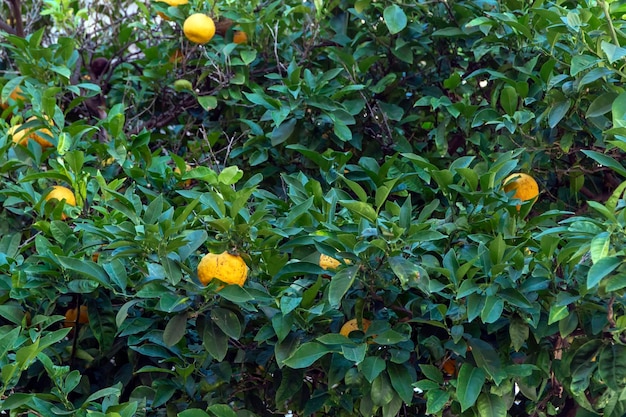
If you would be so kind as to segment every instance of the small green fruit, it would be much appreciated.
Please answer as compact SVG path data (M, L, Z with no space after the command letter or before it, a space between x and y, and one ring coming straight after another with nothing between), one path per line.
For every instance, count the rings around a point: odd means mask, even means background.
M193 90L193 86L191 82L187 80L183 79L179 79L174 82L174 89L178 92L179 92L187 90Z

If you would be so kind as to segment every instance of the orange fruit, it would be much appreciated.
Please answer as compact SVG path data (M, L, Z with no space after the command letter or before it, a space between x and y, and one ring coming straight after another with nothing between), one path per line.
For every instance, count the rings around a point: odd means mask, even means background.
M188 4L188 0L158 0L159 2L163 2L171 6L177 7L178 6Z
M26 129L19 130L22 125L18 124L10 127L7 133L12 136L12 141L15 143L26 147L30 138L36 141L43 149L55 146L43 136L41 134L52 136L52 132L47 128L42 128L38 130ZM29 122L38 119L34 116L26 120ZM52 123L51 119L45 116L45 119Z
M344 336L348 337L350 333L358 330L364 332L366 332L370 325L371 321L367 319L363 318L361 321L362 327L359 327L357 318L352 318L354 319L349 320L345 323L343 325L340 330L340 334L344 335Z
M330 256L323 254L321 254L319 260L319 266L325 270L332 270L336 269L340 264L341 266L341 262L336 259L335 259Z
M9 98L15 100L24 100L25 98L21 93L21 88L18 86L10 93ZM6 102L0 102L0 108L5 109L10 105Z
M39 135L42 133L46 135L52 136L52 132L47 128L41 128L43 129L33 131L29 136L38 143L39 143L42 148L52 147L54 145L42 136ZM53 123L51 118L44 116L44 117L48 122ZM33 116L26 121L36 120L36 117Z
M14 143L24 146L27 146L29 137L27 130L23 129L20 130L22 124L17 124L10 127L7 132L8 136L11 136Z
M515 191L513 197L522 200L523 202L536 199L539 193L539 188L535 179L530 175L523 173L516 173L508 176L503 182L503 188L506 193L513 191ZM517 205L518 211L522 205Z
M213 279L217 279L227 284L236 284L242 287L247 279L248 268L244 260L238 255L234 255L227 252L219 254L209 253L204 255L197 267L198 279L204 285L208 285Z
M195 43L204 44L210 41L215 34L216 28L212 18L202 13L195 13L186 18L183 25L183 32L186 38Z
M233 35L233 42L237 44L243 44L247 43L248 39L246 32L242 31L235 31Z
M89 322L88 313L88 309L86 305L81 305L80 308L72 308L67 310L65 314L65 320L63 323L63 327L75 327L77 322L80 324L86 324Z
M192 181L191 179L187 179L182 181L178 184L180 184L184 187L188 187L191 186ZM177 165L174 169L174 172L179 175L179 176L183 174L178 166ZM185 164L185 173L193 168L188 164Z
M171 20L167 15L166 16L163 12L159 11L158 10L157 15L160 17L164 20L166 21L170 21Z
M184 57L184 56L183 52L179 49L176 49L169 57L168 61L173 64L176 64L181 63Z
M456 362L454 359L450 358L446 358L443 362L441 366L441 368L446 374L451 376L455 376L457 372L456 367Z
M45 197L46 201L52 200L63 201L67 204L72 206L76 206L76 199L74 194L71 190L67 188L62 186L57 185L52 187L52 191L49 192ZM66 219L67 217L63 212L62 219Z

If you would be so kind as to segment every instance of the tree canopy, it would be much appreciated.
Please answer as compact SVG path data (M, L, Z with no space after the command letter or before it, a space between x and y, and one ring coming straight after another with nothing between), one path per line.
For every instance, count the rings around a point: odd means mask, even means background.
M619 1L417 0L413 2L324 0L253 0L248 2L189 0L34 1L6 0L0 7L0 409L8 415L233 417L298 416L622 416L626 414L625 253L626 45L626 6ZM190 41L182 31L185 20L196 12L211 18L215 34ZM198 265L205 255L228 252L238 268L236 280L209 278L230 277L233 268L218 272L221 257L198 277ZM538 183L522 193L520 179Z

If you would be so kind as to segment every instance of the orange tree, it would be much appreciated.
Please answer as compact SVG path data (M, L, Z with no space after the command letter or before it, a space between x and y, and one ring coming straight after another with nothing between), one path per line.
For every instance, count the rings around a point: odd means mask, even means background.
M30 4L12 0L2 5L0 164L0 410L10 415L133 416L244 416L297 415L622 416L626 411L626 342L623 298L626 167L622 164L626 121L624 5L609 1L463 1L402 3L358 1L148 2L117 0L80 9L79 2L61 0ZM206 253L230 253L245 276L235 285L229 270L199 279L197 269ZM195 12L208 16L214 25L194 43L184 36L184 21ZM526 173L538 182L539 196L520 197L510 182ZM49 198L59 185L70 190L65 198Z

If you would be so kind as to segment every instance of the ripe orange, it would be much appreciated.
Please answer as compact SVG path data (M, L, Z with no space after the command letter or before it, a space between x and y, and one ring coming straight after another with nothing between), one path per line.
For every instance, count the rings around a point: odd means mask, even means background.
M86 324L89 322L88 313L88 309L86 305L81 305L80 308L72 308L67 310L65 314L65 320L63 323L63 327L75 327L77 322L80 324Z
M35 140L43 149L47 148L55 146L50 142L43 136L40 134L51 136L52 132L47 128L42 128L38 130L26 129L19 130L22 125L18 124L10 127L7 133L12 136L12 141L17 144L27 147L29 139ZM33 116L26 121L29 122L37 118ZM46 116L45 118L52 124L52 120Z
M11 136L14 143L24 146L27 146L29 137L28 136L28 132L24 129L20 129L22 125L21 124L17 124L10 127L7 132L8 136Z
M195 43L204 44L210 41L215 34L216 28L212 18L202 13L195 13L186 18L183 25L183 32L187 39Z
M343 325L340 330L340 334L344 335L344 336L348 337L351 332L359 330L363 332L366 332L370 325L371 321L367 319L363 318L361 322L362 326L363 327L359 328L357 318L352 318L354 319L349 320L345 323Z
M159 2L163 2L171 6L178 7L176 6L188 4L188 0L158 0Z
M448 357L443 362L441 366L441 369L448 375L452 376L456 376L457 372L455 359Z
M213 279L217 279L227 284L236 284L242 287L247 279L248 268L244 260L238 255L234 255L227 252L219 254L209 253L204 255L197 267L198 279L204 285L208 285Z
M323 254L321 254L319 260L319 266L325 270L332 270L336 269L340 264L341 266L341 262L335 259L330 256Z
M38 143L39 143L42 148L52 147L54 145L46 139L39 134L44 134L52 137L52 132L47 128L41 128L43 129L33 131L29 136ZM53 123L51 118L44 116L44 117L48 122ZM33 116L26 121L36 120L36 117Z
M171 20L167 15L166 16L163 12L159 11L158 10L157 15L160 17L164 20L166 21L170 21Z
M182 62L184 57L183 53L180 49L176 49L169 57L168 61L173 64L178 64Z
M15 100L24 100L25 97L21 94L21 88L18 86L10 93L9 98ZM10 105L6 102L0 102L0 108L5 109Z
M179 184L186 188L191 186L192 181L191 179L188 179L181 181ZM179 176L183 174L178 166L174 168L174 173L178 174ZM185 173L193 168L188 164L186 162L185 167Z
M57 185L52 187L52 191L49 192L45 197L46 201L52 200L63 201L63 199L67 205L76 206L76 199L74 194L71 190L67 188L62 186ZM62 219L66 219L67 217L63 212Z
M505 192L515 191L513 197L524 201L536 199L539 193L539 188L535 179L530 175L523 173L516 173L508 176L503 182L503 188ZM521 205L517 205L517 209L520 209Z
M233 35L233 42L237 44L243 44L247 43L248 39L246 32L242 31L235 31Z

